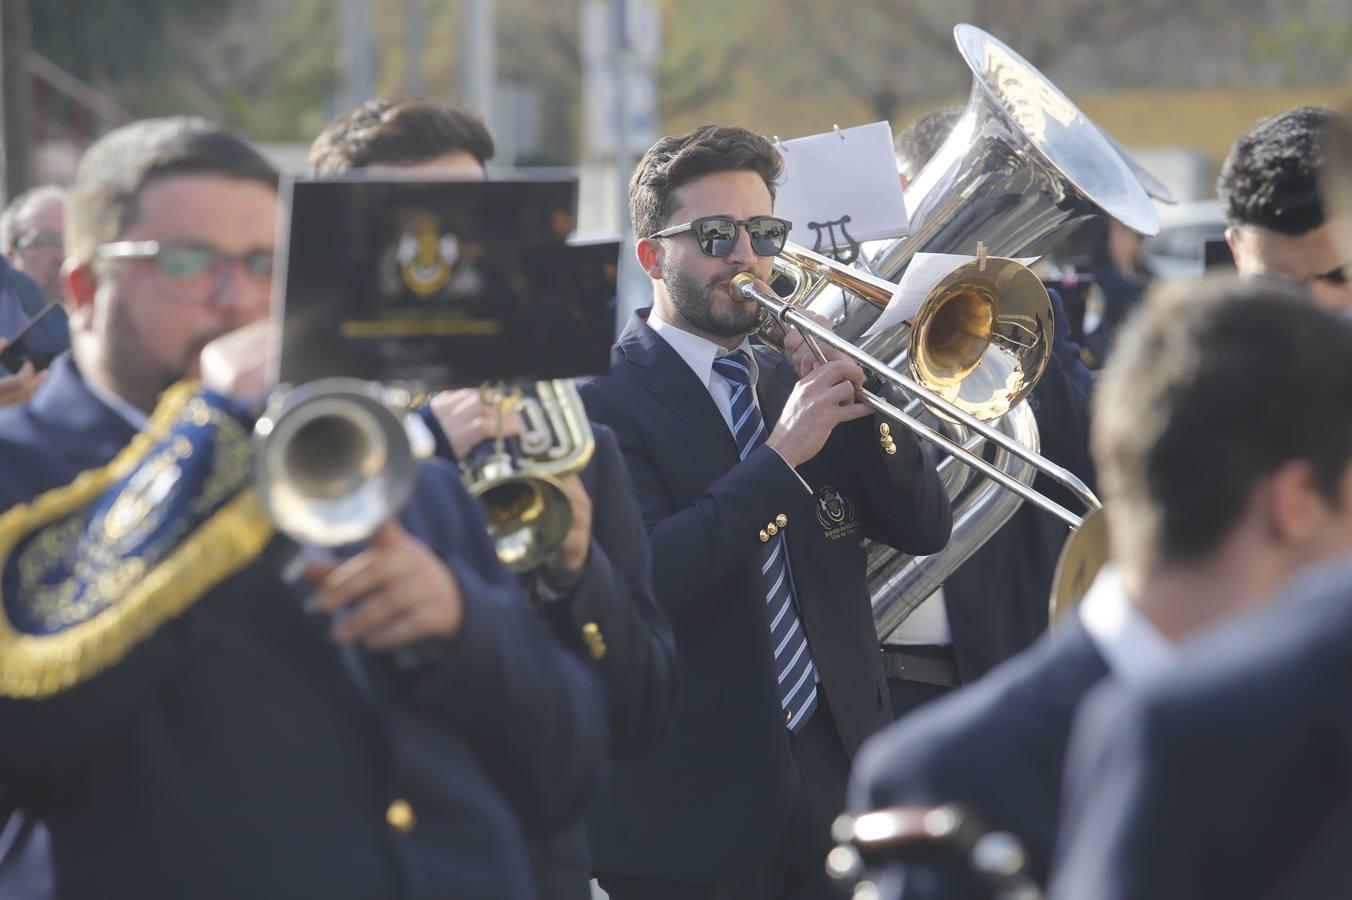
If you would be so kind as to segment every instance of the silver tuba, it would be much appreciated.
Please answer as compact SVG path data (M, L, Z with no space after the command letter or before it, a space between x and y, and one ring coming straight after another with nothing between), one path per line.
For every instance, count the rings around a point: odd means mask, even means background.
M867 263L872 275L896 283L919 251L977 255L979 242L995 257L1035 256L1051 248L1065 230L1094 216L1109 215L1141 234L1158 233L1159 217L1136 175L1103 133L1050 82L1017 53L983 30L961 23L954 30L956 44L975 77L968 104L941 148L919 173L905 195L911 234L883 245ZM947 458L939 466L955 510L951 543L940 553L914 558L877 545L869 550L869 582L878 634L883 640L960 565L1015 513L1022 498L1006 489L1010 480L1030 485L1037 472L1027 456L978 435L946 412L931 423L953 443L973 452L1006 476L1007 481L975 478L972 469ZM896 370L908 370L913 329L862 337L880 313L876 304L837 284L817 292L807 308L826 317L836 335ZM1036 423L1026 404L1017 403L989 425L1035 453L1039 445ZM890 387L892 403L912 413L935 407L914 391Z

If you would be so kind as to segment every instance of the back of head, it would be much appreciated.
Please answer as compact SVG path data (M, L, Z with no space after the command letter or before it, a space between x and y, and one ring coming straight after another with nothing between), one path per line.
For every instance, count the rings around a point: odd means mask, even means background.
M1301 235L1325 224L1325 212L1319 189L1319 171L1323 155L1324 137L1333 113L1328 109L1308 106L1297 108L1262 119L1241 136L1230 150L1218 178L1217 192L1231 226L1255 225L1286 235Z
M638 164L629 184L629 205L635 236L643 239L661 230L676 207L674 193L681 186L705 175L734 171L753 171L762 177L773 201L777 182L783 170L783 160L768 139L747 129L734 126L705 125L685 134L665 137L650 147Z
M424 163L457 153L469 153L483 166L493 157L495 150L493 140L482 120L472 113L444 104L420 98L376 98L365 102L335 119L317 137L310 150L309 165L316 175L331 175L375 165L397 166Z
M1199 561L1218 548L1238 521L1254 486L1287 462L1305 460L1314 472L1318 490L1336 504L1343 474L1352 456L1352 326L1314 305L1303 290L1286 282L1228 278L1173 282L1155 289L1124 329L1098 385L1092 441L1111 525L1115 553L1124 563L1142 565Z
M914 120L895 136L894 146L898 169L911 182L937 152L949 135L964 111L962 107L945 107L924 114Z
M156 180L183 175L210 175L256 182L276 190L279 172L245 140L221 126L200 118L177 117L138 121L119 128L102 137L87 150L80 163L74 182L67 195L66 244L67 255L81 261L90 260L99 244L116 240L138 219L140 194Z

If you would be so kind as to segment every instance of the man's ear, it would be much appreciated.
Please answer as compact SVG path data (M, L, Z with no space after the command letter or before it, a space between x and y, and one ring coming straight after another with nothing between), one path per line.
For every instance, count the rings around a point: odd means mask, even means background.
M1240 258L1237 248L1239 241L1239 232L1237 227L1232 225L1227 227L1224 233L1225 240L1233 258L1238 262Z
M81 262L69 257L62 266L61 278L69 320L76 330L82 330L92 319L95 295L98 287L98 281L92 265L87 262Z
M1274 531L1284 542L1300 544L1310 540L1325 524L1324 512L1327 502L1319 491L1314 470L1308 462L1301 460L1292 460L1280 466L1267 480L1267 506Z
M635 248L636 257L641 267L653 281L661 281L663 276L664 249L660 240L655 240L651 238L643 238L636 243Z

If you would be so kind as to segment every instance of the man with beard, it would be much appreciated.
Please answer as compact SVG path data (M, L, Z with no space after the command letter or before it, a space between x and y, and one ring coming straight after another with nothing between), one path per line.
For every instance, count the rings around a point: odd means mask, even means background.
M104 137L87 151L70 196L66 288L74 341L31 401L0 414L0 629L0 792L49 827L57 894L63 897L352 897L536 897L527 870L520 823L552 829L580 815L604 747L605 727L595 677L549 636L496 556L480 511L452 472L439 462L422 464L410 503L340 562L309 565L310 592L288 575L290 547L274 542L253 497L247 417L217 394L169 385L198 374L204 345L268 314L277 213L276 171L244 141L200 119L135 122Z
M862 740L890 720L890 710L866 586L863 538L870 537L911 553L931 553L945 545L951 526L951 512L930 455L907 432L884 426L854 394L865 378L859 367L833 353L820 365L795 333L785 337L786 358L748 339L760 319L757 305L731 294L731 277L746 271L764 281L791 225L773 216L774 189L783 162L769 141L740 127L708 126L657 142L645 155L629 185L638 260L654 283L654 305L634 315L613 351L611 373L582 386L590 414L618 435L653 545L656 592L675 628L683 688L673 729L645 760L611 766L591 825L598 879L613 899L829 897L824 870L831 820L842 808L850 759Z

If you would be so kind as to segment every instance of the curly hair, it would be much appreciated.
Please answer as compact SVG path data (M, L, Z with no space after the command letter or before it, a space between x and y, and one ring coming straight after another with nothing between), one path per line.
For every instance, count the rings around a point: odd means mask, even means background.
M1217 190L1230 225L1257 225L1285 235L1301 235L1321 226L1326 218L1320 191L1319 176L1324 138L1333 114L1330 109L1306 106L1261 119L1237 140L1224 162L1217 183Z

